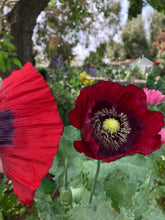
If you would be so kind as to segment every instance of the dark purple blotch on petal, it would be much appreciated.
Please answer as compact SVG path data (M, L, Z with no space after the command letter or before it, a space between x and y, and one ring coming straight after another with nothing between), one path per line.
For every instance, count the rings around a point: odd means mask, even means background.
M9 145L13 144L14 131L14 127L13 123L14 119L14 116L11 110L7 110L3 111L0 111L0 147L7 145Z

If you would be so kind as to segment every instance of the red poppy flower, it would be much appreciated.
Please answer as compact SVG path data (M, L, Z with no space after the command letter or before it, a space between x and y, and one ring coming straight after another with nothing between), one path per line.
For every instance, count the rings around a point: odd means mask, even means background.
M155 65L159 65L161 63L159 61L155 61L154 64Z
M3 81L0 90L0 156L4 173L8 178L12 180L14 187L14 192L22 203L27 205L31 204L36 190L39 186L43 177L46 175L52 164L52 161L58 149L58 145L62 134L63 126L62 122L60 118L55 100L51 93L50 89L40 74L34 69L30 63L27 63L21 70L15 71L7 78Z
M110 162L127 155L138 153L145 155L149 154L161 147L160 135L158 133L164 125L164 117L162 113L148 110L147 108L145 92L138 87L134 85L123 86L117 83L102 81L82 89L77 99L75 108L69 113L69 119L72 125L79 129L80 128L82 140L78 140L74 142L75 149L79 152L84 152L86 156L108 162Z

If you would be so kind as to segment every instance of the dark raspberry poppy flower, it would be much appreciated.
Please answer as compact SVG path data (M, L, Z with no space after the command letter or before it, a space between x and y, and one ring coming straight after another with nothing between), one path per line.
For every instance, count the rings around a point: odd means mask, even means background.
M22 203L27 205L31 204L36 190L39 186L43 177L46 175L52 164L52 161L58 149L58 145L62 134L63 124L60 118L55 100L51 93L50 89L40 74L34 69L30 63L27 63L21 70L15 71L7 78L3 81L0 90L0 156L4 173L8 178L12 180L14 187L14 192Z
M134 85L123 86L117 83L102 81L82 89L77 99L75 108L69 113L69 119L72 125L79 129L80 128L82 140L78 140L74 142L75 149L79 152L84 152L86 156L103 161L110 162L127 155L138 153L145 155L149 154L161 147L160 137L159 133L164 124L164 117L162 113L148 110L146 102L146 95L140 88Z

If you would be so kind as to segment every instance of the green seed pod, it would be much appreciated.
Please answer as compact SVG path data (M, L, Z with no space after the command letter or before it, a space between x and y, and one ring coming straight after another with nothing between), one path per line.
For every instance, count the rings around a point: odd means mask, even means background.
M72 203L72 193L71 189L67 189L63 188L62 189L60 193L60 203L65 206L73 204Z

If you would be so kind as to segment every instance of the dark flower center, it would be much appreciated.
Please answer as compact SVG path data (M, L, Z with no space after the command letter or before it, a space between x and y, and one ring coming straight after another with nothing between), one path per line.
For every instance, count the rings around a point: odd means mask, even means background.
M7 111L0 111L0 147L5 145L9 145L13 144L14 127L13 123L14 117L13 113L9 110L5 110Z
M92 114L91 123L93 130L92 135L93 137L99 145L101 150L102 149L104 153L103 154L109 150L112 154L112 152L116 152L127 142L128 136L129 135L131 131L131 127L129 123L127 115L122 112L118 114L114 107L110 107L112 108L104 108L100 110L96 111Z

